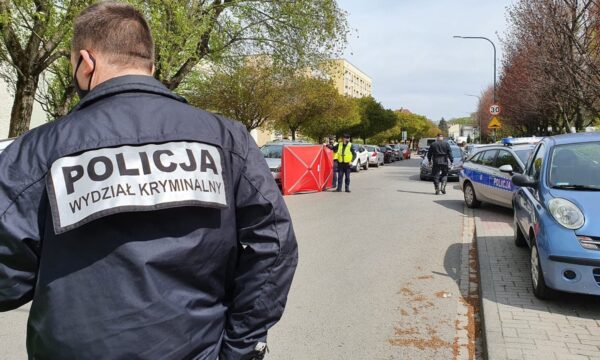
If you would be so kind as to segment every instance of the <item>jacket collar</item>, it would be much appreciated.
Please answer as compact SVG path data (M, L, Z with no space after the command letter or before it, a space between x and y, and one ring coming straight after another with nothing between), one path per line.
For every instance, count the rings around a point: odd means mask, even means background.
M139 92L150 93L165 96L184 103L188 102L184 98L173 93L169 90L160 82L151 76L137 75L125 75L108 80L98 85L82 100L76 106L73 111L79 110L101 99L122 93L132 93Z

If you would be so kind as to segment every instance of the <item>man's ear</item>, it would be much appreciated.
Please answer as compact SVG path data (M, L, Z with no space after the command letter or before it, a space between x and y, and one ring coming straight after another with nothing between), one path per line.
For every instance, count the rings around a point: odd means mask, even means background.
M79 72L85 76L91 76L91 75L95 69L96 65L92 55L86 50L80 50L79 54L82 58L82 62L80 66Z

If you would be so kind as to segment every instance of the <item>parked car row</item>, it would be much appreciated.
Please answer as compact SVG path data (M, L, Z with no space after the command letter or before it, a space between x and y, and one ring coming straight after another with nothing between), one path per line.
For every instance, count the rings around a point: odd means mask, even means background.
M398 160L411 159L411 153L407 145L381 145L379 146L373 145L352 144L357 156L351 164L352 171L359 172L362 170L367 170L371 167L378 167ZM276 141L266 144L260 148L264 156L273 176L277 183L281 183L281 171L283 148L290 145L297 146L315 145L300 141Z
M514 241L517 246L530 248L530 274L533 293L539 298L546 299L554 297L557 291L596 295L600 295L600 224L597 220L600 215L600 133L584 133L555 136L536 140L537 144L513 145L517 141L512 141L506 146L488 146L477 149L464 164L459 180L468 207L477 207L484 201L514 209Z

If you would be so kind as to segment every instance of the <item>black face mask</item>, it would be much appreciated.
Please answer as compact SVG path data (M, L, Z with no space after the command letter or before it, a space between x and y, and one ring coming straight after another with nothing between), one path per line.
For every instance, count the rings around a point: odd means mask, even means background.
M73 85L81 101L90 91L92 79L95 71L95 65L96 67L95 60L90 53L90 58L94 66L94 68L91 75L88 83L88 87L87 89L83 89L80 87L76 76L79 68L83 60L82 56L80 56L74 72L73 79Z

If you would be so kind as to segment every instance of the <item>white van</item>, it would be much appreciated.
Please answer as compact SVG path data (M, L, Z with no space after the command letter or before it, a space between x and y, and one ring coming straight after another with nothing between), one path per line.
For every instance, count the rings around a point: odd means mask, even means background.
M436 138L421 138L419 141L418 145L417 152L419 155L423 155L428 149L431 144L436 141Z

